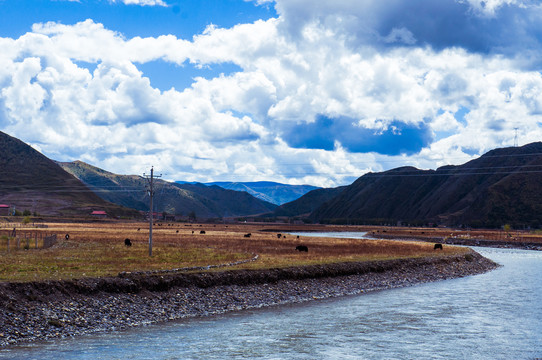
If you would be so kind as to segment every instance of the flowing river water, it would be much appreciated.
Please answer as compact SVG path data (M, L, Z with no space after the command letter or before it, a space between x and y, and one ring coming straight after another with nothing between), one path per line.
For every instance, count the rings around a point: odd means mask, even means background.
M542 252L506 249L475 248L483 255L503 265L494 271L480 275L364 294L291 305L236 312L205 318L196 318L116 332L33 343L0 349L0 359L335 359L542 359Z

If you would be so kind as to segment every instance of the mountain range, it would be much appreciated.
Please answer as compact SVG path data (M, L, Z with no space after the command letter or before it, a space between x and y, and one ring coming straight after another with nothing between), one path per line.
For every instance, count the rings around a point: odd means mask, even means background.
M369 173L359 178L335 197L318 207L309 217L313 222L350 223L397 223L462 225L482 227L499 227L507 223L517 227L522 226L539 227L542 223L542 143L538 142L519 147L512 147L493 150L476 159L459 166L446 166L433 170L421 170L411 167L402 167L379 173ZM303 197L295 201L302 202Z
M141 211L148 212L149 198L146 188L147 178L135 175L116 175L80 161L68 162L55 162L21 141L0 131L0 145L2 152L0 159L0 204L6 204L20 211L26 210L45 216L87 216L96 210L101 210L113 217L127 217L134 218L141 217ZM155 192L154 211L180 215L193 215L199 218L245 216L270 212L275 209L276 205L258 199L245 192L228 190L215 186L206 186L202 184L177 184L155 179Z
M199 218L241 217L245 216L292 217L322 223L438 225L499 227L508 224L517 227L539 227L542 223L542 141L523 146L496 149L462 165L441 167L435 170L422 170L411 167L402 167L378 173L366 173L350 185L336 188L324 189L302 186L298 188L270 182L246 183L176 183L155 179L155 211L172 214L195 215ZM100 209L116 216L137 217L143 211L148 211L147 179L143 176L114 174L80 161L57 163L17 139L0 132L0 145L3 151L0 161L0 202L41 214L66 216L88 214L93 210ZM254 197L249 192L262 194L280 203L278 199L289 191L304 195L280 206ZM237 188L245 191L230 190L223 187Z
M319 189L319 187L308 185L292 185L266 181L260 181L258 182L217 182L203 183L206 185L211 186L215 185L225 189L239 191L244 191L259 199L278 205L284 204L295 200L312 190Z
M258 199L245 192L224 189L217 186L208 186L197 183L187 183L181 184L158 179L154 179L154 211L186 216L193 214L198 218L216 218L252 215L270 212L275 209L276 205ZM118 175L98 168L80 161L58 163L64 170L75 176L105 200L143 211L148 211L149 205L149 197L147 193L148 180L144 177L135 175Z

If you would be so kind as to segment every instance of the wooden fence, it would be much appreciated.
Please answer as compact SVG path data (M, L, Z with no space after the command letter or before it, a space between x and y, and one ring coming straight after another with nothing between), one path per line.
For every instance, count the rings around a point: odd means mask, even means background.
M23 229L42 228L48 228L48 224L38 223L30 223L24 224L20 222L0 222L0 229L14 229L12 228L19 229Z
M32 249L43 249L51 247L57 243L57 234L47 234L46 232L25 230L21 231L14 228L11 230L0 230L0 251L5 251L9 252L13 250L18 250L23 249L27 250Z

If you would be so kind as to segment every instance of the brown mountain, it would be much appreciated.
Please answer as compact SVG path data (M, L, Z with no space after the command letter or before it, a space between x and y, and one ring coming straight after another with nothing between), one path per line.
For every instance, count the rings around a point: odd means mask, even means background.
M516 226L530 226L539 227L542 223L542 143L538 142L519 147L504 148L493 150L479 158L459 166L447 166L432 170L421 170L411 167L403 167L380 173L370 173L362 176L332 200L326 203L313 212L310 217L313 221L343 223L395 223L399 221L414 224L433 223L455 225L498 227L507 223Z
M347 187L345 186L334 188L328 188L316 189L309 192L297 199L279 206L272 214L272 216L305 217L309 215L325 203L333 199Z
M28 210L42 215L65 216L74 216L88 215L94 210L104 210L112 216L131 215L138 215L133 210L125 209L113 204L106 202L96 195L80 181L65 171L53 161L49 159L25 143L0 131L0 147L2 151L0 158L0 203L10 205L21 211Z
M260 200L245 192L224 189L217 186L208 186L201 184L181 184L155 179L154 186L155 191L154 204L154 211L186 215L193 213L199 218L207 218L245 216L266 213L275 209L276 205ZM133 175L118 175L98 168L80 161L59 163L64 169L79 179L105 200L143 211L148 211L149 203L149 198L147 194L147 179L141 176Z

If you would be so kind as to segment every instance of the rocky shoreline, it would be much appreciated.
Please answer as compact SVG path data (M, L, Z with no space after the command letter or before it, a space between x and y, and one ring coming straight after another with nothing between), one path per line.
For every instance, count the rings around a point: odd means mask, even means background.
M355 263L344 263L263 270L236 270L215 272L150 274L120 274L116 277L28 283L0 283L0 347L25 342L54 338L76 336L98 332L113 331L160 322L198 316L206 316L231 311L307 301L407 286L483 273L496 268L497 264L473 251L466 254L452 256Z

